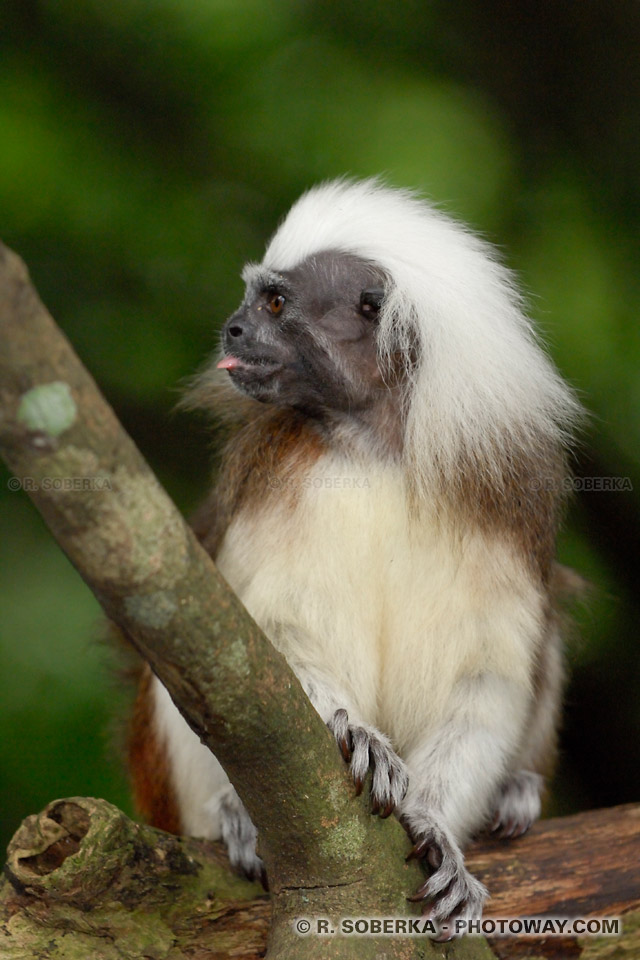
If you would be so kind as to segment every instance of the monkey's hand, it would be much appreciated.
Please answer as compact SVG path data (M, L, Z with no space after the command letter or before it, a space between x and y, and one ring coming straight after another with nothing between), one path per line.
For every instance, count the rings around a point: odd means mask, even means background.
M413 902L430 901L424 912L442 929L437 939L442 942L455 937L455 931L449 923L453 918L467 920L481 918L483 905L488 893L486 889L466 868L461 850L447 829L437 819L422 815L420 828L415 826L417 818L412 817L412 834L415 844L408 858L420 858L432 873L409 900Z
M405 765L394 751L387 737L371 725L350 725L346 709L337 709L327 724L334 735L345 761L350 764L351 772L356 785L356 794L360 795L367 772L372 766L372 784L371 788L372 812L384 818L388 817L401 802L406 792L408 784L408 773Z
M540 796L543 786L543 779L539 774L525 770L519 770L502 787L494 802L494 816L489 828L491 834L500 839L515 838L525 833L540 814L541 806Z

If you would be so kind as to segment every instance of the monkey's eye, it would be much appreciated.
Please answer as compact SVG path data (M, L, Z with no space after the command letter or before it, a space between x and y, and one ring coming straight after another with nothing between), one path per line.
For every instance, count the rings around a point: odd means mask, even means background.
M285 297L280 294L275 294L270 297L268 304L268 308L272 315L276 315L280 314L282 310L285 303Z
M360 302L359 306L360 312L365 318L375 320L380 310L384 296L384 290L380 288L363 290L360 297Z

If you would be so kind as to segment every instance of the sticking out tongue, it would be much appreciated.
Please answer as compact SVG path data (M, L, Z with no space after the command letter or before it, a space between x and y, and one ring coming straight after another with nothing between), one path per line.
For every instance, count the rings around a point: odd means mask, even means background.
M237 368L241 363L239 359L233 356L226 356L217 363L217 369L222 369L231 371Z

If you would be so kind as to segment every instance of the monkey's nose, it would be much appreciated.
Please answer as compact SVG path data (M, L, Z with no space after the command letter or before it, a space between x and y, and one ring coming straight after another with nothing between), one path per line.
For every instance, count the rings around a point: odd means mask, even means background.
M227 351L234 352L247 342L250 338L250 334L249 325L241 318L230 318L223 330L223 334L222 341Z
M240 310L229 317L223 329L223 335L225 342L229 345L232 341L237 345L240 340L246 342L254 338L255 326L250 317L248 317L244 311Z

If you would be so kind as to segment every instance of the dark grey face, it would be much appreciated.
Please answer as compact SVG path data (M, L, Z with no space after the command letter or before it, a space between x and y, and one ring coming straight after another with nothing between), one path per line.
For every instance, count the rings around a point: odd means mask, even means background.
M248 267L246 296L241 308L228 319L221 333L225 358L217 365L228 372L235 386L257 400L282 406L292 406L316 417L330 411L355 412L369 406L385 388L378 364L376 346L376 326L384 292L384 277L379 269L357 257L329 250L309 258L293 270L278 273Z

